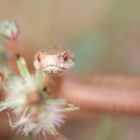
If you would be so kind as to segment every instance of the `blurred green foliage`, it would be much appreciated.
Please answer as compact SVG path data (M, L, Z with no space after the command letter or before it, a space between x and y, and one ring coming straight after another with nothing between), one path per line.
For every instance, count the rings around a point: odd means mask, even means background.
M130 73L139 74L140 72L140 66L138 62L139 61L134 61L132 55L134 55L139 59L140 59L137 55L136 51L138 50L140 43L138 40L140 39L138 36L137 40L138 41L134 44L130 43L135 39L135 34L137 35L138 30L140 27L140 15L138 14L140 11L139 9L140 1L134 0L133 2L130 0L123 0L125 1L117 0L119 1L114 1L110 11L98 25L89 26L75 31L66 41L66 46L73 49L75 53L77 58L76 59L77 61L75 71L77 73L121 73ZM131 44L131 46L129 45L127 44ZM130 55L128 54L130 51ZM129 59L132 58L131 60Z
M103 69L105 63L109 55L109 50L111 46L110 47L109 36L106 31L99 29L101 28L97 28L95 29L86 29L83 31L81 31L74 35L69 41L70 42L66 42L66 46L67 46L72 49L75 53L76 59L76 63L75 72L79 73L90 73L97 72L100 70L98 69Z
M111 119L112 120L111 116L107 115L108 114L104 114L100 116L99 119L97 127L95 133L95 137L94 135L95 140L113 140L113 136L111 130L112 132L111 126L112 128L112 124L111 121L112 123Z

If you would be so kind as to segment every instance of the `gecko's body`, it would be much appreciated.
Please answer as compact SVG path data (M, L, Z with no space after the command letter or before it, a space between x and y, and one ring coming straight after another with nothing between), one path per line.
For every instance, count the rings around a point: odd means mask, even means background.
M75 58L72 52L64 48L60 47L51 47L49 48L48 48L44 50L37 52L34 57L34 65L36 69L42 69L44 72L54 74L60 73L68 69L69 69L74 66L75 62Z
M56 92L58 97L62 97L72 102L80 104L80 108L82 108L86 111L87 111L91 110L91 114L94 111L111 112L132 113L136 114L134 113L140 114L140 101L139 103L140 95L140 78L131 76L132 77L122 76L96 76L92 75L88 76L71 76L68 75L64 77L61 76L58 78L51 76L47 76L49 77L47 81L48 86L47 89L51 94L56 96ZM63 63L64 62L66 61L62 60L64 52L67 52L69 55L69 62L67 59L66 64L68 66L65 70L70 68L71 65L74 64L74 56L65 49L61 48L49 48L44 51L37 52L34 58L34 64L37 69L43 69L45 72L50 73L57 72L55 73L63 72L65 68L57 68L57 64L61 65L61 59ZM51 66L52 63L55 66ZM65 67L65 62L64 65ZM56 69L55 71L53 70Z

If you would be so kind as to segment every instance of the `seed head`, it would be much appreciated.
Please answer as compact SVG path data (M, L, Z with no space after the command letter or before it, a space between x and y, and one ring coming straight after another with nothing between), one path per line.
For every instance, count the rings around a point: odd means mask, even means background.
M64 121L64 112L68 111L77 110L78 108L64 100L65 99L60 99L49 96L47 92L47 88L45 84L45 74L41 71L37 71L33 74L30 74L25 61L22 57L19 57L17 61L17 65L20 73L20 77L19 75L15 75L11 76L4 86L4 88L7 93L6 99L2 102L0 104L0 111L9 108L12 110L13 116L9 117L11 127L17 130L17 132L25 135L32 134L35 136L40 134L45 135L48 133L54 136L58 135L57 134L56 128L61 126L61 125Z

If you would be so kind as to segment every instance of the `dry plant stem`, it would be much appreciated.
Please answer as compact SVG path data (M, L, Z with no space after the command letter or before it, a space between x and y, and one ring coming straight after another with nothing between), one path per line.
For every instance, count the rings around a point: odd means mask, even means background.
M7 111L4 111L0 113L0 123L1 121L0 130L0 140L10 140L12 135L12 132L10 127L9 126L8 118L7 117ZM7 119L5 119L6 117Z
M40 138L37 140L70 140L62 134L61 130L58 130L58 136L54 137L55 136L49 136L49 135L45 137Z
M140 77L136 77L130 76L129 77L125 76L96 76L92 75L86 76L74 76L68 75L56 80L52 79L51 80L52 85L50 89L60 97L65 98L69 101L75 104L80 106L81 109L90 112L94 113L97 112L108 112L123 113L136 114L140 114ZM57 84L59 80L59 84L57 86Z

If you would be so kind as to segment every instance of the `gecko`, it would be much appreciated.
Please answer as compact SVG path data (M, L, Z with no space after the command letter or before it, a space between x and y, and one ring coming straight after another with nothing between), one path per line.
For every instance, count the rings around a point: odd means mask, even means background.
M139 103L140 95L140 78L136 76L113 75L76 75L78 76L66 75L64 79L63 77L58 75L61 72L63 72L75 65L75 58L73 54L68 50L61 47L57 48L58 47L53 47L51 48L47 48L46 50L40 51L35 54L34 61L34 65L37 69L41 69L46 72L48 77L49 77L47 84L49 85L48 87L51 92L56 96L56 92L58 97L64 97L71 102L77 103L80 104L80 108L84 107L84 109L89 111L89 109L94 110L111 112L130 113L135 114L140 114L140 101ZM57 76L52 76L56 74ZM52 75L49 74L52 73ZM61 66L62 63L62 68Z

